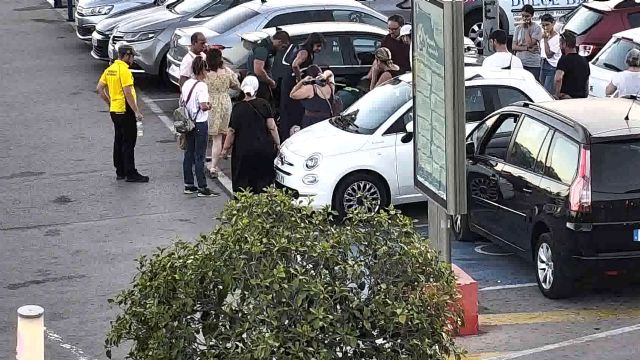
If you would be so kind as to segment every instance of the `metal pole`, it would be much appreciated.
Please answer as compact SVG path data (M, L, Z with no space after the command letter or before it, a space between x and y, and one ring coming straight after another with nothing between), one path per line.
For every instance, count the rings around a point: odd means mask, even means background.
M71 21L70 22L74 21L73 6L74 8L74 0L67 0L67 6L68 16L67 21Z
M491 45L489 39L490 34L495 30L499 29L499 5L497 0L483 0L483 55L488 56L494 53L495 51Z
M28 305L18 308L17 336L16 357L17 360L44 360L44 309L36 305Z
M451 263L451 229L448 215L445 209L440 206L435 202L429 198L428 203L428 213L429 233L428 237L431 242L433 247L440 254L440 260L447 263Z

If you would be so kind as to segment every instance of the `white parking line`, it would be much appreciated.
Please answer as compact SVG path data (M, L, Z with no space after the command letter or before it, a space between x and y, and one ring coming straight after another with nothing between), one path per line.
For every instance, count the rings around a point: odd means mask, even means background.
M147 108L159 118L171 132L173 134L177 136L178 134L175 130L173 123L164 113L162 109L154 103L152 99L145 95L139 92L138 97L143 101ZM231 180L222 172L218 172L218 180L220 183L226 190L229 194L233 194L232 185Z
M148 101L155 102L175 101L177 102L179 99L179 97L173 98L162 98L158 99L150 98L147 97Z
M631 332L640 330L640 324L634 325L598 333L586 336L565 341L547 345L530 349L514 352L500 356L492 357L486 360L503 360L514 359L530 355L575 345L609 337Z
M84 351L80 349L73 345L65 343L65 342L61 336L46 328L45 333L48 339L75 355L75 360L93 360L87 356Z
M528 287L533 287L537 286L537 283L524 283L520 284L515 284L507 285L493 286L481 288L480 287L479 291L491 291L507 289L523 288Z

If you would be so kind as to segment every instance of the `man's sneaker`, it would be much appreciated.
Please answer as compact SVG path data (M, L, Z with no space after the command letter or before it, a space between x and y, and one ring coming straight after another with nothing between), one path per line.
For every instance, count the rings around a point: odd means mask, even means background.
M194 186L185 186L184 190L184 194L193 194L198 192L198 188Z
M116 178L116 180L124 180L126 177L122 175L117 175Z
M219 196L220 194L208 188L198 189L198 197L212 197Z
M148 181L149 183L149 178L148 176L144 176L140 174L134 174L136 175L129 176L127 177L126 182L147 183Z

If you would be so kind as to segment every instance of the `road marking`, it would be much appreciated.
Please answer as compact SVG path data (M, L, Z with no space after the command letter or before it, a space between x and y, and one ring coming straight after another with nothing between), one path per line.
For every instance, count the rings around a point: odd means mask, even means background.
M61 336L46 328L45 332L48 339L57 344L61 347L65 349L74 354L77 360L92 360L84 352L84 351L73 345L65 343L65 342Z
M173 123L164 113L164 112L160 107L156 105L152 99L145 95L140 92L138 96L145 104L151 111L154 114L160 119L171 132L173 135L177 136L178 134L175 130ZM227 192L230 197L233 193L231 180L222 172L218 172L218 181ZM167 99L159 99L162 100L169 100Z
M494 253L483 250L484 247L489 246L494 244L484 244L476 247L474 249L476 252L481 254L495 256L506 256L513 255L513 253Z
M507 285L493 286L481 288L480 287L479 291L490 291L508 289L522 288L529 287L533 287L537 286L537 283L524 283L520 284L515 284Z
M152 102L157 102L172 101L176 101L176 103L179 99L179 97L175 98L163 98L157 99L149 98L147 97L148 100Z
M179 134L175 130L173 123L164 113L161 108L154 103L152 99L141 93L137 95L145 104L165 125L172 133L172 134L177 136Z
M495 352L489 352L485 353L481 353L467 354L468 355L462 357L462 360L486 360L493 357L499 356L504 354L505 353ZM452 359L454 358L449 358Z
M629 326L608 331L597 333L590 335L556 343L511 353L499 356L492 357L486 360L505 360L518 358L561 348L575 345L609 337L640 330L640 324Z
M491 314L479 314L479 321L482 326L490 326L545 323L562 322L580 322L619 319L640 318L640 308L632 309L586 309L533 312L513 313Z

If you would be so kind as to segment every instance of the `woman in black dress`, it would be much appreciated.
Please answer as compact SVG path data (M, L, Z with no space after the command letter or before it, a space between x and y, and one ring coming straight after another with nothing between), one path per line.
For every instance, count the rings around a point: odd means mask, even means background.
M226 156L233 147L231 158L232 182L233 193L247 189L253 193L259 193L274 182L275 177L274 162L280 142L277 127L275 123L273 112L267 100L255 97L259 86L258 79L254 76L247 76L243 81L240 87L245 96L244 100L236 104L232 110L228 132L221 156Z
M291 62L291 67L287 69L287 76L283 77L281 90L280 103L280 139L284 142L290 135L290 131L293 126L300 126L302 118L304 114L304 108L300 102L290 98L290 93L293 88L302 78L305 73L306 68L313 64L315 54L319 53L327 43L322 34L318 33L311 33L307 39L300 47L296 54L295 59Z

